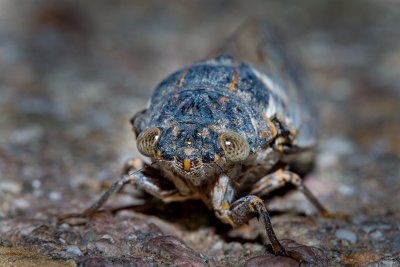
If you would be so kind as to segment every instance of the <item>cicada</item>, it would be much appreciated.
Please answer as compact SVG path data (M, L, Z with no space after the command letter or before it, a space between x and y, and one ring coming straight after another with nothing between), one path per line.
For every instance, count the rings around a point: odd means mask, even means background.
M328 212L305 186L301 177L291 169L292 163L304 156L308 152L312 152L317 140L318 125L316 117L306 96L306 86L294 60L289 57L285 50L285 45L274 27L266 22L245 23L211 58L188 65L166 77L155 89L146 109L139 112L130 120L136 137L138 151L149 160L142 169L128 168L128 172L111 186L97 202L85 211L82 215L89 216L99 209L113 193L128 183L166 202L199 199L214 212L221 221L235 227L244 224L254 217L258 217L264 227L275 254L284 255L302 260L301 256L286 249L282 246L273 229L267 209L262 197L288 184L293 185L311 201L322 215L327 216Z

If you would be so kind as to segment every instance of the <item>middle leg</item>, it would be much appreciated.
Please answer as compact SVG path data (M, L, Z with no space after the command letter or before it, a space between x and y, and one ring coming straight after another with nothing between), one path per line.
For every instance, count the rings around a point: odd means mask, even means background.
M280 169L262 178L256 183L254 185L250 193L256 195L261 196L266 195L273 191L282 187L287 184L291 184L295 186L298 190L302 192L307 199L312 203L323 217L330 217L332 216L329 211L325 208L308 188L303 181L299 175L288 170Z

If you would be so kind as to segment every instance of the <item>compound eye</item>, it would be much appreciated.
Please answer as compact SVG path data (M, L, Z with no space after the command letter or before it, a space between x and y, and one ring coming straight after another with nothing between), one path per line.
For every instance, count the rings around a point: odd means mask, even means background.
M138 138L137 139L137 147L140 153L145 156L149 157L153 157L155 154L154 147L158 140L160 136L160 131L158 128L154 127L146 130L139 134Z
M219 141L224 152L226 160L229 162L239 162L245 160L248 156L250 151L249 146L246 140L240 135L236 133L232 132L222 132L219 138Z

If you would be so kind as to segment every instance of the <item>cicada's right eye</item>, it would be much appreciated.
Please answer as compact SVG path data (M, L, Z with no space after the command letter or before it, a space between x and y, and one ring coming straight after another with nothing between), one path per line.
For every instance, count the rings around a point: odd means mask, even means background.
M138 138L137 139L137 147L140 153L145 156L150 157L154 157L155 153L154 147L158 140L160 136L160 131L158 128L154 127L146 130L139 134Z

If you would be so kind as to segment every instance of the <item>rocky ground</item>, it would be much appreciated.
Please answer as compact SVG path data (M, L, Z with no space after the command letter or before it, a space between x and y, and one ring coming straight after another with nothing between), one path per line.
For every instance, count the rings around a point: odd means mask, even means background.
M266 18L279 23L286 30L289 43L299 49L301 58L314 84L313 99L319 106L321 122L321 139L315 169L306 179L307 184L330 210L347 212L349 220L321 218L299 192L292 191L266 199L279 239L290 239L307 246L298 248L319 259L317 265L342 266L400 266L400 171L399 167L400 149L400 33L400 5L395 1L298 1L172 1L95 1L22 1L2 0L0 7L0 266L297 266L296 262L270 255L264 246L262 229L255 219L240 229L233 229L219 222L201 203L191 202L165 204L153 199L143 200L144 196L130 188L113 197L106 207L106 212L99 213L87 223L56 224L56 215L82 210L95 200L107 186L119 176L124 162L137 154L128 119L137 111L144 107L151 91L162 78L178 68L204 57L243 21L250 17Z

